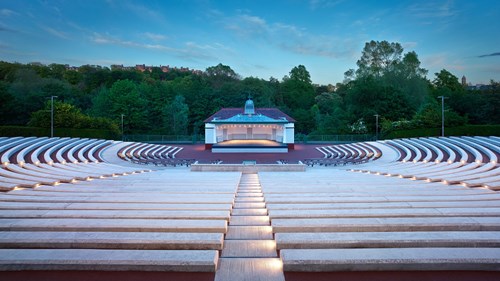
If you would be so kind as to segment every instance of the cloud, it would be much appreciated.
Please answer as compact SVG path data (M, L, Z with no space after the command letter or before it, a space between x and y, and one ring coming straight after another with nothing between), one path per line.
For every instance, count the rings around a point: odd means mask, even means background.
M258 16L246 14L241 14L236 16L223 18L222 22L225 28L233 32L233 34L243 40L247 40L251 43L262 40L267 44L275 46L289 52L298 54L332 58L350 57L357 46L354 46L349 38L339 38L330 35L316 34L309 32L304 28L290 24L278 22L268 22L264 19Z
M448 18L453 17L459 14L458 10L453 7L453 1L447 1L443 3L434 1L435 2L420 2L409 7L411 14L419 18L435 19L438 18Z
M18 15L19 14L11 10L7 9L1 9L0 11L0 15L6 17L14 15Z
M148 44L139 42L124 40L110 35L106 35L95 33L90 37L90 41L98 44L109 45L113 45L131 48L143 49L167 53L171 54L180 58L191 60L195 59L210 60L214 59L215 57L213 53L220 50L224 50L227 51L223 45L219 44L212 44L200 45L194 42L186 42L180 47L172 47L160 44Z
M495 52L497 53L486 54L478 56L477 56L478 58L491 57L496 56L500 56L500 52Z
M413 49L419 44L416 42L404 42L400 44L403 45L401 46L405 49Z
M161 23L165 23L165 19L163 15L159 12L146 6L130 2L125 2L125 3L124 7L130 11L134 13L139 17L146 19L155 21ZM121 4L119 5L123 5L122 1Z
M62 39L69 39L69 38L66 33L55 29L50 27L45 26L41 25L43 26L40 26L43 30L52 35L58 37Z
M260 35L266 35L269 31L269 27L264 19L260 18L260 17L244 14L236 17L230 18L225 22L225 28L232 31L240 37L252 37Z
M309 3L310 8L313 10L324 8L331 8L340 4L346 0L310 0Z
M143 34L145 37L151 40L156 41L162 41L166 39L167 39L167 37L163 35L159 34L149 33L151 32L147 32Z
M439 1L425 2L420 2L411 6L407 9L409 14L418 20L420 24L427 25L438 25L438 31L442 31L448 28L461 12L454 6L453 0L449 0L444 2Z

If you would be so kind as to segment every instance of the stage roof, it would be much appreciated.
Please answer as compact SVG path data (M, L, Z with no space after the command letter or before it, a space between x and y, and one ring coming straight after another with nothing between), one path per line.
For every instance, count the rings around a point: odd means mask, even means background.
M251 123L294 123L295 120L283 112L276 108L255 108L255 114L244 114L244 108L223 108L208 118L203 122L208 123L239 123L237 124L244 123L246 124Z

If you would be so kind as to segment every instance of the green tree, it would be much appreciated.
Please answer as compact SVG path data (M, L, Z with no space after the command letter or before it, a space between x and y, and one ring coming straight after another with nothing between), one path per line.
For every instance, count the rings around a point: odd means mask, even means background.
M217 89L222 87L225 83L232 82L240 79L240 76L230 67L226 65L220 63L216 66L208 67L205 72L205 75L212 86L213 87Z
M358 69L356 72L357 76L373 75L378 77L382 76L387 72L395 70L401 59L403 48L399 43L390 43L387 41L376 41L372 40L372 41L365 43L361 58L357 62Z
M184 97L178 94L171 103L165 106L164 115L164 121L167 133L167 134L178 135L183 135L187 134L188 122L189 112L189 108L185 101Z
M114 83L109 91L105 88L101 88L101 90L93 101L94 103L92 110L93 115L99 117L105 117L118 121L124 113L124 125L127 133L137 133L146 131L149 129L147 116L147 101L141 96L135 83L129 80L121 80Z
M295 80L302 82L306 84L311 84L311 81L310 74L307 70L305 66L301 65L299 65L295 67L290 71L290 79Z

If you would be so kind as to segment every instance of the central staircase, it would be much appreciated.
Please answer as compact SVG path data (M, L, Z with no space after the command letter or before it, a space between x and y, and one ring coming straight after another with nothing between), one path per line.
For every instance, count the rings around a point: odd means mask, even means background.
M219 267L216 273L215 281L260 280L271 281L284 281L283 266L276 249L276 242L274 238L265 202L257 173L243 173L240 180L228 227L228 231L225 237L224 246L219 262Z

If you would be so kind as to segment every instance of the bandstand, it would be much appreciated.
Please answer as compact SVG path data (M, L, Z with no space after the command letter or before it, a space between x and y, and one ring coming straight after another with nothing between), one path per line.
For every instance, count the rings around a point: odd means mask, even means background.
M294 119L276 108L255 108L253 101L249 98L246 102L244 108L223 108L205 120L205 149L218 153L286 153L290 149L294 149Z

